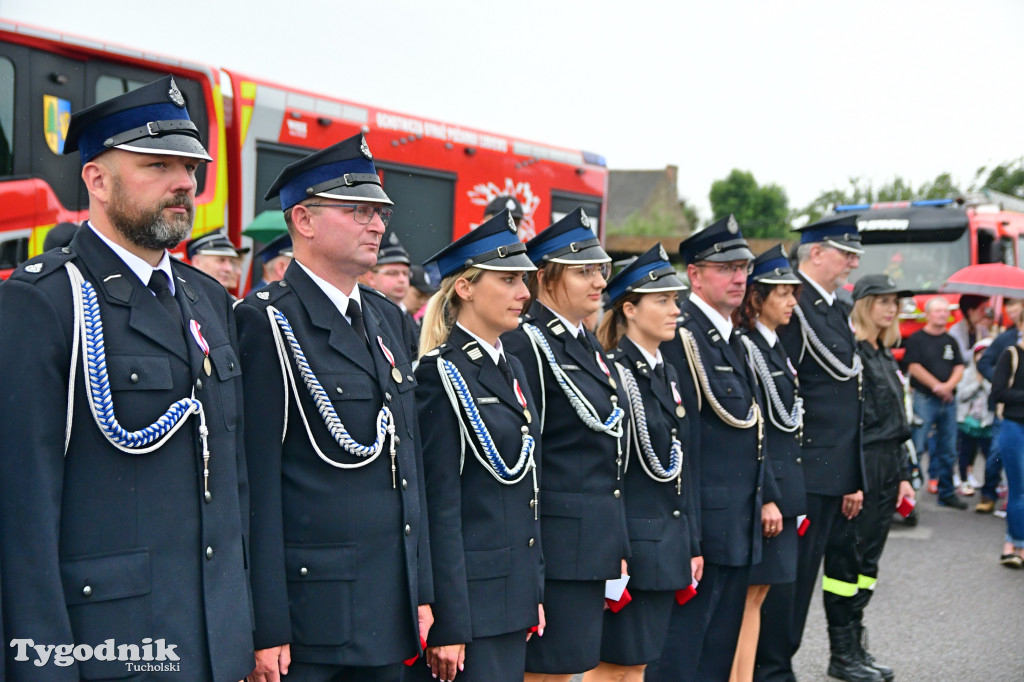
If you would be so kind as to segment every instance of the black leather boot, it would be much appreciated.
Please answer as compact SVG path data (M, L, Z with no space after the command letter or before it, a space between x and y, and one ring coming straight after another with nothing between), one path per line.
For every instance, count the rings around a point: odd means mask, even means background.
M878 671L863 664L857 654L857 649L854 644L854 635L852 626L829 626L828 631L831 651L831 655L828 669L829 676L849 682L883 682L883 677Z
M859 620L855 620L851 625L853 636L853 643L860 660L863 664L878 671L883 677L885 682L893 682L895 675L894 670L890 667L878 663L868 651L868 645L866 629Z

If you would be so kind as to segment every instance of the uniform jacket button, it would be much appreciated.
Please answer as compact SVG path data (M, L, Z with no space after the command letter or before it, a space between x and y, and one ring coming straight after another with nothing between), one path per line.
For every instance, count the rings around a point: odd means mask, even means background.
M336 391L339 395L344 393L342 392L344 392L342 387L341 386L337 386L339 387L336 387Z
M386 391L385 395L386 401L390 402L392 401L392 397L390 393Z
M309 572L307 567L301 567L299 572L301 576L307 576Z
M412 531L411 525L407 524L404 529L405 534L406 536L410 536Z
M139 377L137 373L132 373L130 376L130 380L133 384L138 382L139 381Z
M197 378L195 385L196 385L197 390L202 390L203 386L203 384L201 378Z
M404 490L406 490L408 486L408 484L407 480L403 478L401 483L403 491Z
M205 555L208 560L212 560L214 553L214 549L210 546L208 546L205 551Z
M533 547L535 543L535 539L534 538L530 538L528 542L528 546L531 547Z
M398 435L394 435L394 444L396 448L400 445L401 441L400 437Z
M92 594L93 590L91 586L87 585L83 587L82 591L82 595L85 597L90 597Z
M205 491L204 494L204 498L205 502L210 503L212 500L212 493L209 491Z
M231 371L233 371L235 367L235 363L234 362L230 362L228 366L228 370Z
M795 461L797 464L801 464L802 462L802 458L798 457L797 457Z
M615 498L619 498L621 495L621 494L620 490L617 489L613 491L613 495Z
M673 517L675 518L679 518L681 517L681 513L680 510L674 510L672 513Z

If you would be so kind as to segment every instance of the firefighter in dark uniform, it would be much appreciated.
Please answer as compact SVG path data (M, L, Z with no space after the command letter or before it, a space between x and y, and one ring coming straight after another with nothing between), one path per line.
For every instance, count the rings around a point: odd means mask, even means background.
M900 290L892 278L883 274L861 276L853 290L854 307L851 317L858 341L858 351L864 363L864 416L863 425L864 459L867 482L862 512L853 519L838 518L824 558L824 605L829 628L831 651L829 674L840 679L873 679L871 672L862 670L861 665L873 669L887 682L896 678L893 669L876 661L867 650L863 613L873 594L879 576L879 563L893 519L893 512L905 497L914 500L915 492L909 482L908 451L902 446L912 435L904 406L904 390L901 373L889 349L900 341L898 313L900 298L910 296L913 292Z
M383 238L378 252L377 265L365 274L365 283L385 295L400 307L413 331L414 344L410 350L411 357L419 357L419 325L403 302L411 285L411 263L409 254L393 231Z
M701 547L705 570L696 595L689 603L674 608L667 638L661 658L649 666L645 679L654 682L728 679L744 609L750 566L761 561L762 505L779 498L770 473L766 473L762 412L757 400L756 386L738 330L734 329L730 317L743 300L749 264L753 256L733 216L728 216L680 243L680 253L686 265L692 291L682 305L681 323L677 336L660 347L668 364L674 366L682 380L692 385L682 392L686 411L701 421L699 449L691 457L701 524Z
M498 336L516 328L529 299L524 275L535 268L518 238L510 214L505 210L429 259L439 265L442 286L424 318L423 342L428 349L417 368L417 407L422 441L435 590L434 618L425 658L408 670L405 680L462 680L466 682L522 682L529 629L540 625L543 567L537 499L540 422L532 417L537 406L529 404L525 370L515 356L505 353Z
M817 576L833 524L839 513L851 519L860 511L863 498L863 470L861 452L861 364L846 306L835 295L863 254L856 225L857 214L837 214L800 229L801 239L797 250L798 276L803 284L792 322L781 330L780 337L787 355L796 366L805 407L801 453L807 496L808 529L798 544L797 578L791 596L785 588L770 590L763 608L764 621L774 623L761 634L755 680L794 680L791 659L799 647L810 603L818 585Z
M283 279L249 295L236 308L246 395L261 395L263 400L246 402L246 441L252 488L252 590L256 616L257 680L272 679L287 670L289 680L399 680L403 661L418 653L420 636L427 634L432 589L420 453L415 411L410 332L400 309L377 292L355 282L373 263L391 211L364 139L358 135L287 165L268 191L267 199L279 195L293 241L294 258Z
M0 546L7 680L74 680L144 676L151 679L239 680L253 669L251 606L245 564L248 506L241 424L241 381L230 298L218 282L167 253L191 232L197 164L209 159L172 76L73 114L63 151L80 153L91 215L69 244L27 261L0 289L0 355L8 362L0 377L0 441L8 445L0 462ZM41 667L6 644L15 639L32 639L36 644L96 646L96 655L80 657L67 667L55 667L52 659ZM100 645L109 641L141 648L148 644L162 669L133 673L124 660L102 660Z
M607 311L596 333L613 363L613 372L628 395L628 444L623 466L625 504L631 551L628 588L632 600L618 612L604 611L600 666L584 675L584 682L640 682L647 663L660 657L677 591L691 587L691 578L701 579L702 565L689 462L700 435L696 420L689 419L682 402L680 382L675 367L665 365L659 345L675 336L679 309L675 299L684 288L660 243L628 265L607 284L611 310Z
M280 281L292 260L292 242L290 234L286 232L274 238L255 254L256 259L260 262L262 275L260 280L252 286L252 291L264 288L273 282Z
M796 294L801 283L794 273L781 245L776 245L754 260L743 305L737 312L738 324L744 333L742 340L752 363L759 388L765 416L768 452L780 497L775 504L768 502L762 512L763 536L762 562L752 567L744 617L733 670L735 682L752 680L759 638L761 606L769 591L795 582L799 520L806 510L806 496L801 465L799 439L802 420L802 401L797 394L797 373L776 335L779 329L790 322L797 301ZM782 517L781 527L773 521L775 512Z
M529 257L540 270L531 274L530 285L535 298L519 329L501 337L506 352L523 362L531 391L532 415L541 422L542 438L540 517L545 549L544 607L547 624L543 637L532 637L527 648L527 680L568 681L572 675L596 667L600 661L601 629L606 579L620 578L629 549L622 495L625 442L626 397L610 369L595 337L582 326L583 319L599 309L611 260L601 247L583 210L578 207L527 243Z

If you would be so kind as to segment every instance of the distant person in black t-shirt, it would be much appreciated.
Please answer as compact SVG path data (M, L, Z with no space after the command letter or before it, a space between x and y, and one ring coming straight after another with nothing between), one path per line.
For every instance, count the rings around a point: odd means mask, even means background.
M964 509L968 507L956 494L953 483L952 472L955 459L957 426L955 392L964 370L964 364L957 341L945 330L950 314L950 304L943 298L937 296L929 300L925 308L927 318L926 327L907 338L905 359L911 378L911 386L914 390L913 407L915 414L924 421L914 429L913 440L917 452L924 452L926 437L934 424L936 432L935 446L929 454L929 491L938 493L938 505Z

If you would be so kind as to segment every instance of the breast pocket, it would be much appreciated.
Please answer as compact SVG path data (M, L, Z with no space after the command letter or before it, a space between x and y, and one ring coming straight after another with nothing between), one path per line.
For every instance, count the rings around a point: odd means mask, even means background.
M173 383L169 358L165 355L123 355L107 354L106 363L109 382L112 391L141 391L168 390L173 387Z
M151 572L149 551L143 549L63 559L60 563L61 576L67 610L75 642L97 645L110 638L119 643L138 643L142 633L152 632L152 616L149 595L151 591ZM122 679L134 675L122 662L91 659L79 663L82 679Z
M340 646L351 640L352 622L352 591L358 575L357 560L357 547L353 542L344 544L313 546L289 546L285 548L286 567L290 607L294 637L297 643L314 646Z
M228 431L235 431L238 421L238 408L237 399L238 383L237 378L241 376L241 367L234 350L230 345L223 345L210 349L210 359L220 384L220 390L222 398L222 409L225 426Z
M709 373L709 379L716 398L732 415L742 419L745 418L750 406L750 401L745 390L742 375L737 373L731 366L716 366L713 371Z

